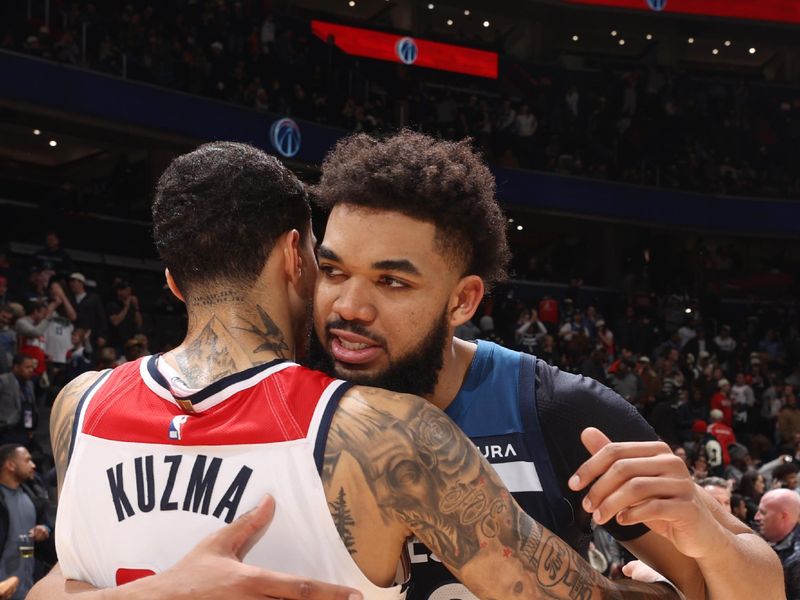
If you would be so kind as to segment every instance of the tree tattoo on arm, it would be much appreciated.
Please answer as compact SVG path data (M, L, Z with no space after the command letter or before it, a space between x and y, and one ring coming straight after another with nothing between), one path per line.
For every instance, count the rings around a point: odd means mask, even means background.
M356 554L355 544L355 540L352 534L352 528L355 524L346 500L346 494L343 487L340 487L339 493L336 500L329 504L334 523L343 543L351 555Z
M328 438L323 469L323 481L330 480L344 453L355 459L385 521L399 520L436 554L448 568L478 595L553 598L576 600L593 600L619 598L652 599L679 599L675 591L665 585L634 582L616 583L605 579L564 542L522 511L505 488L501 480L465 435L440 411L421 399L370 388L354 388L343 400L334 417ZM383 407L404 402L415 404L406 419Z

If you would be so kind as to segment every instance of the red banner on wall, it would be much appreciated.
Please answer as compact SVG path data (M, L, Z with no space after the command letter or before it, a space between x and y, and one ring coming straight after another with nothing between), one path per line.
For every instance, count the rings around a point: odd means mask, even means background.
M352 55L459 73L495 79L498 77L498 53L381 32L313 20L311 26L314 34L324 40L333 39L333 43L344 52Z
M800 0L563 0L571 4L590 5L641 10L646 11L744 19L790 23L800 23Z

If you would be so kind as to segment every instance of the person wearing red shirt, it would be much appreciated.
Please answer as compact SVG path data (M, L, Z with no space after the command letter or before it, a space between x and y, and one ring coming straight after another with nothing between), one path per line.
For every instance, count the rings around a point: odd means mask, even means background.
M715 408L710 411L710 418L712 423L708 428L708 432L715 437L721 446L723 463L727 467L730 463L730 457L728 449L730 444L736 443L736 438L733 429L723 422L724 416L723 411Z
M710 407L712 410L717 409L723 413L723 422L730 427L732 426L732 401L730 397L731 383L725 378L719 380L718 385L718 390L712 397Z

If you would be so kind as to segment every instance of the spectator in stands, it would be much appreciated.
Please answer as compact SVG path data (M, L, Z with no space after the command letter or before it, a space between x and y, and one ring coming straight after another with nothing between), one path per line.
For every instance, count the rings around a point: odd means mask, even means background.
M747 506L747 523L752 522L758 509L759 503L766 489L766 484L764 475L754 470L750 470L743 475L739 483L738 491L744 499Z
M747 447L741 443L736 442L729 445L727 449L730 459L730 463L724 472L724 477L728 480L733 481L736 486L738 486L744 474L750 471L753 465L753 460Z
M11 302L13 299L8 290L8 281L6 277L0 276L0 305L5 305Z
M516 325L515 337L517 345L520 349L531 354L535 354L535 350L539 345L541 341L547 334L547 330L545 326L539 319L537 310L524 308L521 312Z
M61 243L59 235L53 231L49 231L45 237L45 247L37 252L34 258L41 269L47 271L51 271L65 273L70 273L73 269L73 263L71 258L68 253L61 248Z
M23 354L16 354L13 359L11 372L0 375L0 443L27 443L27 431L32 430L34 425L35 407L35 393L33 381L36 360Z
M778 413L777 420L777 426L781 447L786 450L793 451L795 434L800 433L800 409L797 404L797 398L791 385L784 385L783 406Z
M766 331L765 337L759 344L758 349L768 357L769 362L773 364L782 363L784 358L783 347L777 332L771 328Z
M700 482L708 477L708 458L702 450L699 450L694 452L690 459L690 464L689 469L695 482ZM703 429L705 429L705 424L703 424Z
M678 435L681 442L686 443L693 441L693 427L696 422L702 423L702 430L705 432L708 415L706 404L702 396L702 392L699 388L693 387L690 392L686 403L679 403L676 412Z
M91 331L94 336L92 342L98 347L103 347L107 339L107 321L101 298L98 294L86 290L86 277L81 273L76 272L71 274L69 281L69 287L74 301L74 305L77 315L74 326Z
M74 328L73 324L77 316L68 296L59 282L54 279L50 285L50 297L59 300L60 304L50 317L44 334L45 340L45 354L47 358L49 380L53 387L59 387L65 385L64 375L67 359L67 353L71 347L71 335Z
M649 357L643 355L638 358L636 365L636 372L642 383L641 390L641 394L638 398L638 404L642 406L652 406L655 402L662 389L662 382L660 377L652 367L651 361Z
M67 355L66 380L70 381L79 375L92 369L93 357L93 347L91 344L91 331L77 327L72 331L71 340L72 346Z
M610 380L612 389L629 402L633 404L641 393L641 381L633 371L633 363L626 361L620 362L616 372L612 376Z
M96 370L100 371L118 366L118 359L116 351L113 346L106 346L100 350L96 366Z
M710 477L701 481L700 484L719 504L725 508L727 512L731 512L731 493L727 480L717 477Z
M589 377L607 386L607 379L605 369L606 354L604 350L600 349L596 349L582 362L579 369L581 374L587 377Z
M547 328L550 334L556 334L560 323L559 309L558 302L550 296L544 296L539 304L538 311L539 317Z
M797 600L800 596L800 526L797 522L800 518L800 496L793 491L785 490L773 490L764 494L759 504L755 519L759 526L761 536L770 543L778 555L784 568L787 600Z
M133 293L131 284L126 281L118 281L114 287L116 299L108 304L106 311L111 325L110 330L110 342L116 349L121 349L125 342L141 331L143 324L142 316L138 299Z
M730 456L728 450L728 445L736 443L736 438L733 430L729 425L724 422L724 415L722 410L715 408L710 411L711 423L708 428L708 432L718 440L721 449L723 465L726 466L730 464Z
M20 295L22 303L41 302L47 300L47 285L49 277L47 271L36 265L30 268L26 286Z
M12 600L23 600L34 583L34 559L21 557L19 546L19 535L29 535L36 544L49 539L52 528L47 515L49 503L35 493L29 485L35 474L36 466L28 450L23 446L12 444L0 445L0 545L0 580L15 576L19 579L19 584L12 596L4 596Z
M800 472L800 467L789 457L785 457L783 461L772 470L772 476L771 489L786 489L798 491L798 472Z
M558 366L558 358L555 343L555 338L548 334L543 340L541 347L537 354L537 356L543 360L548 364L552 366Z
M603 319L599 319L595 323L597 330L596 336L598 341L606 355L607 360L613 360L615 357L615 351L614 334L608 327Z
M717 385L718 389L716 393L712 396L710 406L712 410L717 409L723 413L723 422L730 427L732 427L733 421L732 402L730 398L730 393L731 387L730 383L727 379L723 378L718 380Z
M713 340L717 353L717 357L720 364L727 371L729 362L732 358L737 345L737 341L731 336L731 329L729 325L723 325L720 330L720 333Z
M48 327L50 318L58 306L58 302L54 300L47 304L40 302L29 302L26 315L16 321L15 326L20 351L36 360L35 374L38 378L46 369L45 340L45 333Z
M12 308L6 304L0 304L0 374L9 372L11 368L12 359L17 349L17 339L16 332L13 327L15 320Z
M750 522L747 517L748 511L744 498L739 494L731 494L731 513L741 521L749 526Z
M528 104L524 102L521 106L519 111L516 116L513 130L516 137L516 142L517 154L520 158L524 166L531 168L533 161L533 144L534 136L538 129L538 121L535 115L532 113Z
M755 396L753 390L747 383L743 373L736 373L735 383L731 389L731 397L734 407L740 406L752 407L755 403Z

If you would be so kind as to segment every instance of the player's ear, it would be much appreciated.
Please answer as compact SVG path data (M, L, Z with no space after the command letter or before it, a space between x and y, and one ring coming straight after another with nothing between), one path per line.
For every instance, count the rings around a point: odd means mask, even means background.
M451 294L450 301L448 305L449 323L451 327L457 327L472 318L484 296L485 291L485 287L481 278L476 275L468 275L461 278Z
M282 247L284 262L284 271L288 280L296 285L302 277L303 264L301 248L303 237L298 230L294 229L283 235Z
M180 300L185 303L185 299L182 293L179 289L173 277L168 268L165 268L165 276L167 284L170 290L174 296Z

